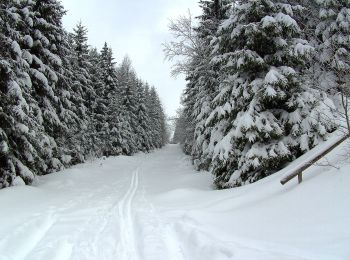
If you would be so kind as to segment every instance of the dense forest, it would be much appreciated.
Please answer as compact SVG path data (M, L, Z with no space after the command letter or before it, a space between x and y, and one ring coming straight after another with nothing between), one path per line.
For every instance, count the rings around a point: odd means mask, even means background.
M80 22L71 34L62 27L62 19L65 11L59 0L0 0L0 188L7 187L19 182L32 183L36 176L51 173L92 158L104 156L131 155L139 151L147 152L153 149L162 147L167 141L168 136L163 108L155 88L138 78L128 57L119 62L114 61L112 50L106 42L101 51L88 45L87 30Z
M164 50L167 58L174 61L174 74L184 73L187 79L187 85L182 98L182 107L177 118L174 141L181 143L185 153L190 154L197 170L209 170L213 175L216 188L229 188L251 183L270 175L324 140L341 125L346 125L349 131L348 100L350 92L350 0L244 0L240 1L220 0L199 0L202 14L194 21L190 14L171 21L169 28L176 40L164 44Z
M229 188L251 183L272 174L324 140L341 125L350 130L348 111L350 91L350 0L314 0L200 0L201 15L193 19L190 14L171 21L169 28L175 39L163 45L167 59L174 61L173 74L185 74L187 82L182 99L182 107L177 118L173 142L181 143L185 153L191 155L196 170L209 170L213 175L216 188ZM168 138L164 111L156 89L138 77L127 56L119 62L114 60L112 48L106 43L100 51L88 45L87 30L80 22L72 32L67 32L62 25L62 18L66 13L59 0L7 0L0 3L0 189L21 182L32 183L36 176L51 173L87 160L104 156L131 155L140 151L147 152L163 146Z

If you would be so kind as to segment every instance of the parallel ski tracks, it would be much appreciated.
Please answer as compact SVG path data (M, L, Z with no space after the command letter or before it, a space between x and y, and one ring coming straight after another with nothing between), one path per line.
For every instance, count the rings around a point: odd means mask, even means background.
M120 252L120 259L131 260L136 260L140 259L138 249L137 243L135 238L134 221L134 216L132 208L133 203L139 184L139 166L132 174L130 186L125 194L119 202L119 208L120 230L120 243L118 249L119 254Z

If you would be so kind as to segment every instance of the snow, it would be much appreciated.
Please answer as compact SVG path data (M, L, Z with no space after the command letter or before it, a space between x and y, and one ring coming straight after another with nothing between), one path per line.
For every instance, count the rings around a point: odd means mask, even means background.
M33 40L31 36L29 35L25 35L23 38L24 43L25 43L28 48L32 48L33 46Z
M294 55L299 56L303 56L311 54L314 50L315 49L311 46L307 44L300 42L298 42L294 47L294 52L293 50Z
M223 260L227 259L268 260L276 259L295 260L337 260L350 258L350 212L349 201L350 163L339 163L349 144L338 147L328 156L328 160L341 168L314 166L305 171L303 182L298 185L296 180L282 186L279 182L291 168L296 167L307 158L324 149L325 144L317 147L291 164L284 170L253 184L229 190L213 190L211 176L205 172L195 173L188 157L183 155L179 146L170 144L163 149L147 154L138 154L132 157L110 157L79 165L67 170L37 178L35 186L17 186L0 190L0 260L42 259L73 260L104 259L160 259Z
M278 13L275 18L276 20L277 21L283 24L284 26L293 28L294 29L298 31L300 30L300 29L296 21L291 17L290 16L283 13Z
M288 81L287 80L279 71L272 67L268 73L266 75L264 80L265 84L272 84L270 85L276 84L282 82L284 83Z
M25 185L25 183L23 179L19 176L18 176L14 179L13 184L13 186L21 186Z
M24 49L22 55L23 59L24 59L30 64L32 64L33 60L32 56L29 51L25 50Z
M26 134L29 132L29 128L25 125L20 123L18 123L17 122L16 127L21 133Z
M22 51L19 45L16 41L13 41L11 45L11 47L14 53L18 55L19 56L21 56L22 52Z
M22 100L23 100L22 91L20 87L17 83L18 82L12 81L9 84L9 88L8 93L10 97L15 98Z
M72 158L70 155L67 155L65 154L61 156L61 161L67 164L71 162Z
M0 153L4 154L8 153L9 149L7 142L3 141L1 141L0 144Z
M22 177L26 178L31 180L34 179L34 174L24 165L23 165L21 161L17 159L15 159L16 168L18 169L18 172L21 176ZM21 182L20 180L17 180L17 184ZM17 176L16 178L18 178ZM23 179L22 180L23 182Z
M261 20L262 22L262 28L271 27L272 24L273 26L276 22L275 18L274 18L271 16L266 16Z

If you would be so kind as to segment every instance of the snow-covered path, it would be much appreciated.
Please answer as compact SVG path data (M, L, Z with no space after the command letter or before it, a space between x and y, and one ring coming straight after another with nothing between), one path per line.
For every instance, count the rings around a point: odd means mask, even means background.
M284 187L279 184L280 174L269 177L258 183L233 190L215 191L211 189L211 178L208 173L198 173L194 172L187 157L183 155L178 146L170 145L163 149L149 154L141 154L131 157L122 156L83 164L61 172L39 178L38 183L33 187L21 186L0 190L0 260L45 260L49 259L66 260L112 259L129 260L165 260L169 259L180 260L187 259L191 260L240 259L254 260L339 259L350 259L350 220L349 203L350 199L348 166L341 170L313 167L302 185L297 186L293 183Z
M157 259L185 259L182 255L176 239L162 221L148 197L152 193L170 189L174 183L165 171L173 173L179 170L179 164L191 171L190 167L181 160L185 158L177 148L169 146L163 150L148 154L139 154L133 157L127 157L123 156L84 164L61 172L39 178L39 183L33 187L15 187L0 191L0 199L2 211L0 218L2 223L7 223L0 226L0 259L34 259ZM205 182L210 183L209 178L204 178ZM199 180L201 176L192 176Z

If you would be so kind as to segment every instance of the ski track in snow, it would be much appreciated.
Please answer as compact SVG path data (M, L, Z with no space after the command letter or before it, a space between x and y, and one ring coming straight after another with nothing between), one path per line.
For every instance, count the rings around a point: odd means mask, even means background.
M139 179L138 174L139 176L139 168L137 168L132 174L130 187L122 198L119 203L120 237L121 241L118 247L119 257L126 260L140 260L137 246L135 238L134 223L134 217L132 207L134 198L138 188Z
M5 237L0 240L0 247L2 250L0 253L0 260L11 260L9 259L22 260L27 259L27 256L45 235L52 226L55 220L52 216L49 215L42 219L35 219L24 224L15 229L11 234ZM15 251L10 249L12 248L7 248L6 242L7 240L16 241L18 246ZM34 231L28 234L26 230L34 228ZM5 257L1 255L8 254L11 257Z
M325 237L319 240L319 233L311 234L311 239L318 239L311 251L301 245L308 243L289 244L288 239L280 243L279 239L288 237L275 230L265 229L263 225L256 225L256 216L270 214L267 210L273 210L270 205L275 199L288 204L292 211L285 213L294 216L293 203L303 187L313 183L306 180L295 193L281 186L277 174L256 184L256 193L248 192L251 186L244 187L233 191L212 191L210 186L211 178L202 174L195 174L186 158L181 153L179 147L169 146L162 150L147 154L139 154L133 157L118 157L83 165L43 178L42 184L37 187L26 188L22 192L15 190L23 187L3 190L0 197L0 204L14 197L13 201L6 205L14 205L11 216L4 215L4 223L10 223L10 227L0 227L0 260L188 260L225 260L229 259L252 260L340 260L349 259L332 255L332 251L323 251L321 246L317 247L317 243L325 248L330 229L323 234L321 229L316 230ZM244 222L251 224L268 238L253 235L247 236L243 230L252 231L247 224L244 229L238 224L232 226L231 219L236 219L237 223ZM291 229L285 231L302 239L303 230L297 226L306 219L291 217L288 221L295 221ZM343 225L334 221L334 228L338 228L339 241L346 239L347 233L343 232ZM280 225L280 217L273 212L265 218L272 218ZM324 195L321 209L326 205L324 201L329 198L332 211L334 204L330 196ZM337 218L344 216L341 220L346 223L346 215L341 211L336 211ZM315 191L330 181L325 177L326 182L315 185ZM347 254L347 249L340 244L341 254ZM326 209L319 214L331 214L331 210ZM333 188L328 188L328 194L334 194ZM269 237L269 232L277 232L274 237ZM305 224L302 229L310 228L314 226ZM345 183L339 174L339 183ZM307 197L306 193L298 196L302 198ZM347 193L338 198L346 198ZM304 211L311 206L306 204ZM26 206L29 212L21 209ZM17 220L17 212L21 212ZM260 186L265 188L259 191ZM312 205L319 202L315 200Z

